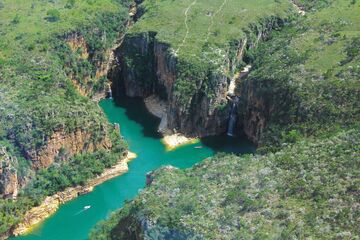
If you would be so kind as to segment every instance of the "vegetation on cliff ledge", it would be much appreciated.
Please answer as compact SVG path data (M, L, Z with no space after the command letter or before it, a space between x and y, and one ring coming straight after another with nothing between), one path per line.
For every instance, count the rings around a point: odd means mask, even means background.
M100 63L104 61L106 49L110 48L124 30L128 15L130 1L104 0L60 0L56 1L18 0L0 0L0 143L15 160L11 166L19 181L14 184L20 192L16 200L8 200L0 199L0 237L20 221L27 210L37 204L46 196L62 190L66 187L82 184L119 160L127 147L113 126L110 126L97 104L77 91L75 85L85 86L92 90L88 95L104 89L104 79L96 76L96 70ZM79 149L72 157L66 148L52 149L59 152L55 159L48 159L52 164L50 168L37 171L34 165L34 156L44 150L54 133L60 133L64 137L79 132L89 135L88 139L84 138L84 149ZM87 153L86 146L100 144L105 141L110 141L110 149L95 148L93 154ZM5 178L5 182L0 182L0 186L9 184ZM81 84L84 79L92 84ZM72 46L70 41L75 42L78 46Z
M151 33L147 38L153 38L153 42L167 46L168 65L175 71L176 77L174 88L175 97L179 99L178 103L188 108L191 97L200 92L210 99L216 98L217 84L216 80L224 77L230 79L240 70L243 63L241 59L246 48L254 47L270 29L277 28L282 19L289 17L294 12L294 8L290 1L284 0L271 1L263 0L254 1L230 0L216 0L208 1L200 0L170 1L160 1L148 0L139 5L139 14L141 18L136 22L127 35L130 40ZM149 59L143 57L144 48L135 52L130 45L124 47L125 63L128 68L140 72L138 82L149 80L148 74L142 74L138 68L150 68Z
M239 109L241 114L247 113L241 109L245 104L250 110L253 106L246 102L246 93L241 86L251 86L255 98L262 101L265 107L261 109L253 109L249 111L260 113L266 120L267 126L259 140L261 146L266 147L266 151L277 151L283 142L293 142L304 137L314 136L354 127L358 123L360 105L360 26L360 4L343 0L333 1L331 5L307 16L290 22L279 31L274 31L265 42L261 43L256 50L249 52L247 56L253 65L253 70L241 84L239 91L245 100Z

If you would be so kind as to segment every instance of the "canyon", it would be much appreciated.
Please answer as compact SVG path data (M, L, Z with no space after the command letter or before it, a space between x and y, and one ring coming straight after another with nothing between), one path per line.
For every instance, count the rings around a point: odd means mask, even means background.
M115 93L119 95L124 93L128 96L143 98L146 104L150 98L154 105L162 106L154 112L161 120L158 130L165 136L175 136L179 135L185 139L199 138L218 135L227 132L232 103L236 97L245 104L239 104L237 111L241 113L236 120L236 135L240 135L243 130L256 144L259 140L260 133L266 126L266 117L250 110L251 106L255 107L261 105L260 101L253 93L254 89L249 84L243 88L245 78L251 67L247 66L243 69L236 66L243 61L245 52L255 48L260 40L265 41L267 35L272 29L283 25L283 20L275 17L265 20L251 31L251 35L256 35L255 41L250 35L237 40L238 44L232 49L227 49L224 58L223 72L219 72L209 69L200 69L198 73L201 77L186 75L185 80L190 85L196 84L191 92L187 93L186 100L178 90L184 70L182 66L193 67L172 53L172 47L158 40L155 32L131 33L125 35L122 45L115 52L117 65L112 67L113 71L109 74ZM229 53L236 53L233 59ZM225 73L234 73L229 76ZM149 111L152 112L151 105Z
M342 22L333 21L325 31L320 16L308 11L307 0L263 2L260 8L252 2L231 0L206 2L200 0L169 2L139 1L123 3L121 17L116 18L116 13L104 13L93 26L81 25L82 30L59 31L51 48L56 59L40 57L49 47L45 45L28 62L28 66L14 70L9 66L18 60L6 63L4 84L0 86L0 99L5 103L0 112L0 200L10 206L20 200L28 201L21 209L31 208L24 213L14 207L14 218L4 224L0 238L32 232L32 227L52 215L67 202L92 191L93 187L128 171L127 161L135 156L126 156L128 147L121 135L130 136L129 143L145 162L134 164L141 171L127 174L113 181L128 184L129 178L135 182L117 202L116 207L124 207L123 202L133 198L146 182L150 191L161 185L151 183L154 179L172 175L180 180L182 170L170 166L173 158L176 166L189 167L221 150L233 153L211 143L214 139L230 146L241 142L239 136L245 136L265 154L266 168L258 168L250 177L261 183L262 174L268 168L277 169L273 164L273 153L290 144L296 144L303 139L329 133L329 129L352 129L356 124L356 80L358 76L357 39L346 34L353 29ZM84 175L96 177L85 180L66 175L71 181L58 175L67 169L73 170L72 166L85 166ZM26 191L35 182L57 189L54 195L43 189L28 198ZM328 54L318 54L325 49L325 53L341 51L345 54L329 60L320 59ZM326 15L336 16L325 0L324 5L319 4L319 12L323 7ZM348 147L349 143L342 139L343 135L354 137L351 131L332 139ZM169 164L168 171L152 171L165 163ZM145 219L145 227L138 225L135 232L155 224ZM204 182L213 180L211 174L200 173ZM353 11L338 1L338 7L345 13ZM241 194L240 203L246 205L253 202ZM130 217L119 221L119 226L128 221L133 222L135 218ZM93 222L81 231L81 237L93 226ZM318 47L316 51L303 44L310 42ZM98 214L92 221L104 219L105 213ZM226 201L235 200L231 188ZM12 97L26 100L14 104ZM30 52L34 49L30 42L26 47ZM302 153L301 145L293 145L299 149L295 153ZM181 157L191 159L183 165ZM147 156L142 156L141 141ZM185 211L195 206L188 202ZM34 73L20 75L32 68ZM153 116L142 116L143 112L150 112ZM152 126L142 128L134 123ZM223 157L228 162L235 160L230 157ZM120 130L122 122L129 124ZM259 169L259 179L253 176ZM256 155L253 162L260 165ZM201 162L193 169L202 168ZM316 33L314 39L307 33ZM103 209L114 210L114 206L107 207ZM332 152L324 151L330 157ZM132 136L131 129L137 131ZM237 175L229 171L229 176ZM137 178L139 172L144 176ZM187 233L180 232L184 238ZM157 125L154 133L153 124Z

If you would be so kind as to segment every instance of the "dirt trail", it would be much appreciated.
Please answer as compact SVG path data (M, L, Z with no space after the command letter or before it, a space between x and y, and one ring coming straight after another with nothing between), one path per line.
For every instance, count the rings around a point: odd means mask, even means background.
M228 0L224 0L224 1L219 8L215 13L212 17L211 15L211 23L209 27L208 26L208 31L207 36L205 40L205 42L208 42L209 38L211 34L211 30L214 24L214 18L222 11Z
M196 4L197 0L194 0L186 9L184 15L185 13L185 17L184 21L186 29L186 33L183 39L181 44L180 44L178 48L175 52L176 56L177 55L181 48L182 47L183 47L185 43L188 36L190 30L187 21L188 23L188 13L190 10L192 6Z

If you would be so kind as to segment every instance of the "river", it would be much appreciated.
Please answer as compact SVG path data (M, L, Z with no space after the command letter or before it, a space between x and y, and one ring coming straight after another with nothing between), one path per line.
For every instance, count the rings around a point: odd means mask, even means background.
M162 143L159 135L156 130L160 120L148 113L141 99L122 97L118 104L111 100L104 100L100 102L100 106L103 110L111 123L119 123L121 134L129 144L130 151L134 152L139 156L129 163L129 172L125 174L110 180L96 187L93 192L79 197L61 206L58 211L27 235L19 237L12 238L18 240L83 240L87 239L89 232L98 222L107 218L111 212L122 207L125 201L134 198L145 185L146 173L165 165L171 165L181 168L186 168L190 167L204 159L213 155L217 152L223 152L246 153L255 151L253 147L246 139L222 136L207 138L202 140L198 143L180 147L172 151L166 151L165 147ZM87 210L82 210L89 205L92 207ZM193 148L196 146L201 146L204 148Z

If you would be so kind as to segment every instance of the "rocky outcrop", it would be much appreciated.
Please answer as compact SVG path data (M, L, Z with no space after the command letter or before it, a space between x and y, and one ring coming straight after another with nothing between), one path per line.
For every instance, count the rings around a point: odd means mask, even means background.
M262 135L263 131L266 126L268 117L271 110L263 97L258 93L257 89L258 87L252 81L248 81L244 80L239 80L240 84L239 91L241 92L237 94L241 97L241 102L238 107L239 116L238 123L238 128L241 128L250 140L254 143L258 144Z
M71 80L75 87L81 95L86 96L91 96L94 100L99 100L106 97L107 88L105 83L99 83L103 86L98 86L96 90L94 86L99 82L101 78L106 77L109 69L110 68L110 64L113 59L113 50L119 46L115 44L114 48L107 49L103 52L103 56L99 59L95 57L84 37L82 34L76 32L66 35L66 42L75 58L76 57L78 62L86 61L93 65L96 70L93 74L95 76L87 75L78 77L79 73L75 71L68 72L68 76ZM67 64L66 68L67 67L72 68L71 64ZM106 35L103 36L98 38L106 38Z
M155 116L159 118L163 118L164 115L166 115L166 102L162 100L155 95L153 95L144 99L144 104L145 102L146 107L149 111L151 113Z
M294 6L297 11L301 16L305 16L306 15L306 11L304 10L306 10L304 6L302 6L299 0L292 0L292 2Z
M160 172L165 171L172 171L177 169L179 169L171 165L167 165L169 166L164 166L159 169L152 171L148 172L146 175L146 186L150 186L153 182L157 174L158 175Z
M60 205L65 203L83 194L91 192L95 186L100 184L112 178L120 175L128 171L128 167L127 163L132 159L136 158L136 154L128 152L126 157L120 160L116 165L111 168L105 170L101 175L96 178L92 180L85 186L71 187L62 192L59 192L53 196L49 196L44 200L40 206L33 208L25 214L24 220L12 231L12 235L17 236L25 233L29 231L35 225L41 222L56 212Z
M133 97L139 97L146 98L152 95L156 95L166 103L166 112L163 121L167 123L165 127L163 123L159 130L166 134L170 134L178 132L190 137L215 135L226 131L226 125L228 112L227 108L220 109L218 106L227 104L226 95L229 81L227 76L212 74L209 79L204 79L200 85L198 90L193 96L189 96L188 102L184 104L179 97L174 94L174 86L177 79L177 70L178 60L173 56L169 54L170 48L168 45L157 41L155 37L157 33L143 33L136 35L129 35L125 37L123 44L117 51L118 63L120 64L117 75L113 79L113 84L118 86L118 91L125 91L126 95ZM202 86L207 80L212 82L214 86L214 96L217 97L211 99L205 96L201 90Z
M15 157L10 156L7 152L5 147L0 147L0 197L7 198L15 199L18 193L19 184L18 181L17 171L15 167L16 162L17 162Z
M91 133L84 130L79 129L71 133L67 133L63 130L56 131L47 141L46 145L40 149L30 151L26 153L27 158L31 159L33 168L36 169L47 168L55 161L57 157L61 158L61 155L65 154L70 157L77 153L86 152L92 152L98 149L110 149L112 145L111 140L106 136L100 141L94 141Z

